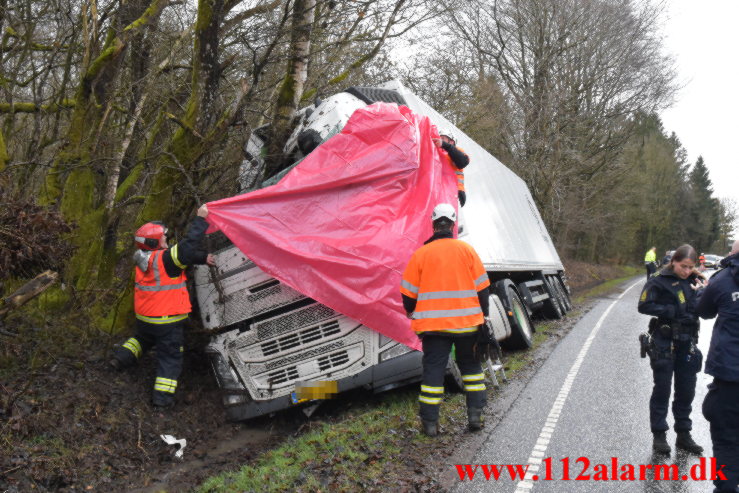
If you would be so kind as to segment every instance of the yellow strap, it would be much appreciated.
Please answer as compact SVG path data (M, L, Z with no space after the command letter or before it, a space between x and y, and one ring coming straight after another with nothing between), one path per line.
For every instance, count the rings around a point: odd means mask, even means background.
M475 381L479 381L484 379L484 375L485 374L482 373L478 374L462 375L462 380L465 382Z
M442 399L441 397L435 398L429 397L422 395L419 396L419 401L426 404L434 405L438 405L440 404Z
M170 249L170 254L172 259L176 266L183 270L188 266L182 264L179 260L178 257L178 243L171 248Z
M132 337L123 343L122 346L132 352L136 358L140 357L142 353L142 349L138 340Z
M440 330L439 332L449 333L454 334L471 333L476 331L478 330L477 326L472 327L455 329L450 329Z
M444 392L444 388L442 387L435 387L431 386L421 385L421 392L436 394L443 394Z
M187 318L189 314L174 315L170 316L158 317L148 317L140 314L136 314L136 318L142 321L153 324L164 324L176 322Z

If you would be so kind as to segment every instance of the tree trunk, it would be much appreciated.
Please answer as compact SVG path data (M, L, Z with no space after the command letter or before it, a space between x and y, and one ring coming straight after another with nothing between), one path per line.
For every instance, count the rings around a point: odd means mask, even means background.
M51 286L58 279L58 273L50 270L47 270L30 281L14 292L2 299L3 306L0 310L0 317L4 316L10 311L21 306Z
M99 131L104 115L103 111L116 80L121 59L129 41L133 35L158 17L165 6L169 4L168 0L151 0L150 4L141 6L138 17L116 33L115 28L110 28L100 54L85 69L76 92L75 104L65 145L56 158L47 176L45 195L41 201L54 204L61 197L61 210L66 220L75 222L79 229L73 240L78 249L68 264L65 274L66 279L79 289L85 289L91 280L96 279L103 249L103 239L108 217L104 206L98 207L104 195L96 193L101 187L91 163L94 152L95 136ZM60 176L69 170L62 190ZM132 17L130 10L125 17Z
M310 49L310 38L315 17L316 0L296 0L293 9L293 19L291 33L290 56L288 61L287 72L277 92L277 99L273 113L266 159L265 178L280 172L283 167L285 156L282 155L282 149L290 133L293 118L303 94L305 82L307 78Z

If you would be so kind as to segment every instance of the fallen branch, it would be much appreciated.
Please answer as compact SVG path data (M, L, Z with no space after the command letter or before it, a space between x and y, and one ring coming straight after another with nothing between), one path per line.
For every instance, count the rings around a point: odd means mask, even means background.
M3 308L0 308L0 317L4 316L10 311L21 306L36 296L44 291L54 283L58 277L58 273L50 270L47 270L33 279L11 294L7 297L2 299L2 304Z

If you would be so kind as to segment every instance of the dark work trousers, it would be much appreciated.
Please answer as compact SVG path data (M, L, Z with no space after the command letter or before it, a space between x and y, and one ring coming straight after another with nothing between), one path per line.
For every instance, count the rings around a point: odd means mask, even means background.
M673 344L672 340L655 333L653 339L658 355L650 361L653 372L653 388L650 400L650 425L653 432L668 430L667 417L673 377L674 373L674 394L672 406L674 421L674 430L679 431L688 431L692 429L691 413L698 373L702 365L702 356L699 350L693 346L694 353L691 353L691 341L674 341L674 351L670 357L670 349Z
M651 262L647 262L649 263L645 263L646 273L647 280L656 272L656 268L655 263Z
M713 448L713 455L718 466L725 465L722 471L726 477L726 481L714 479L715 492L735 492L739 482L739 382L728 382L715 379L713 383L709 385L709 391L703 403L703 415L709 422Z
M184 320L166 324L153 324L136 319L136 335L128 339L120 346L114 347L114 355L125 367L136 363L141 356L152 347L156 347L157 371L153 393L153 404L162 406L172 404L178 380L182 369L183 363Z
M461 335L441 334L427 332L422 334L423 364L423 377L419 398L421 419L429 421L437 421L439 417L439 409L444 391L443 384L450 353L454 344L455 350L456 362L462 374L466 394L467 408L481 408L485 407L487 397L481 365L473 356L473 346L477 338L477 333Z
M461 190L458 190L458 199L461 207L465 207L464 206L466 202L466 192Z

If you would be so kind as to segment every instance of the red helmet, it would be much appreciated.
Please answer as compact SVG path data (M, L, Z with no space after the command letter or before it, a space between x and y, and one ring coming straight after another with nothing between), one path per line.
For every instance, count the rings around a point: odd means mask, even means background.
M159 248L161 238L166 236L168 230L161 221L153 221L145 224L138 229L135 234L135 241L138 248L145 250L155 250Z

